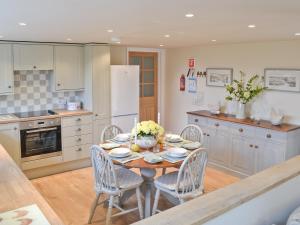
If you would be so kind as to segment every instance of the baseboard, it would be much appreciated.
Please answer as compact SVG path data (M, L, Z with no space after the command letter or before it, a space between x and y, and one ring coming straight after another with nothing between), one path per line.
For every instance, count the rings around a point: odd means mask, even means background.
M208 166L209 166L216 169L220 170L228 174L235 176L235 177L244 178L248 177L248 175L244 174L239 172L226 167L212 162L208 162Z
M89 158L85 158L87 159L78 160L54 165L36 168L35 169L25 170L22 172L29 178L27 179L32 179L42 177L51 175L68 171L74 170L91 166L91 162Z

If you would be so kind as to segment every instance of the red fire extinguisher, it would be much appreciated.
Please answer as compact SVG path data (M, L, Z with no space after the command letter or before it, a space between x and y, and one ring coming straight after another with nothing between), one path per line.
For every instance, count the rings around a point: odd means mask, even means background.
M180 78L180 91L185 91L185 76L183 73Z

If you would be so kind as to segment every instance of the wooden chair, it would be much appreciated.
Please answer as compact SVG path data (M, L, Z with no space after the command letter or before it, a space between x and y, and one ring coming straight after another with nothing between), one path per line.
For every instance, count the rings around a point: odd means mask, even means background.
M101 135L101 143L103 143L108 140L111 139L112 139L118 135L118 134L123 133L122 129L115 125L110 125L106 127L105 127L102 132Z
M106 218L106 225L111 225L111 218L129 213L139 209L140 218L143 219L143 208L142 204L140 191L140 187L143 182L143 178L135 173L125 168L120 168L116 170L107 152L101 148L97 145L91 146L91 158L94 171L96 198L92 204L89 218L88 222L90 225L97 206L104 203L108 199L99 202L100 195L104 194L109 196L109 203ZM115 204L114 200L119 197L123 195L125 191L134 190L134 188L136 192L137 200L138 207L126 210L122 208L117 204ZM112 215L112 207L118 208L121 212Z
M180 135L183 139L195 142L199 142L199 143L203 144L203 140L204 138L203 133L200 127L196 125L192 124L188 124L182 131Z
M199 196L204 193L204 187L203 183L206 165L207 163L207 153L202 149L198 149L194 151L185 159L180 168L179 171L173 172L163 175L156 179L154 183L156 188L155 200L153 205L152 216L157 212L161 212L157 209L160 193L165 194L169 196L168 200L173 203L177 201L181 204L188 200Z

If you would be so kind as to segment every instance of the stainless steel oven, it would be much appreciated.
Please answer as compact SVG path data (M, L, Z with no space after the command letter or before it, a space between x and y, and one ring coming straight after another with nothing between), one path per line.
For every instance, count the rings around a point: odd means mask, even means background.
M62 155L61 132L61 123L60 118L50 118L52 119L37 120L22 122L20 124L21 149L21 155L22 161L28 161L55 156Z

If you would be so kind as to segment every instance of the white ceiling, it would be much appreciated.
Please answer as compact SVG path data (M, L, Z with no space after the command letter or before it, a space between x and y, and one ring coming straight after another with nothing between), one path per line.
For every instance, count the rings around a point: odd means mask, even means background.
M72 42L99 42L112 43L111 38L116 37L120 39L122 45L157 47L162 43L167 47L174 47L191 46L205 44L212 44L211 40L216 39L218 43L230 43L260 41L300 39L293 34L300 31L300 0L294 0L0 0L0 34L7 40L61 42L66 42L66 38L72 38ZM186 18L185 13L194 13L194 18ZM28 26L21 27L17 24L24 21ZM254 29L248 28L249 23L258 26ZM113 29L114 33L108 33L106 29ZM166 34L170 34L170 38L163 37Z

